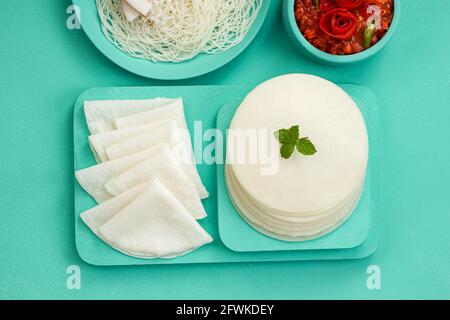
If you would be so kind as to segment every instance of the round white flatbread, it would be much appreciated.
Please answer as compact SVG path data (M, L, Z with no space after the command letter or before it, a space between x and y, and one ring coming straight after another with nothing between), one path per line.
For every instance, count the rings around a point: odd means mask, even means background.
M280 147L273 133L279 129L300 125L300 137L309 137L316 147L317 153L312 156L305 156L295 151L290 159L280 159L279 149L274 150L279 157L278 169L272 174L262 174L267 164L259 157L255 163L236 163L236 152L244 152L247 157L254 147L254 143L248 143L244 150L236 147L229 138L227 144L227 161L236 180L245 192L260 206L276 212L295 215L307 213L319 213L330 210L339 205L352 194L361 183L365 174L368 156L368 140L365 122L359 109L350 96L335 84L315 76L300 74L289 74L266 81L249 93L236 112L230 126L230 130L255 130L266 131L265 135L259 135L257 141L257 149L269 149L274 146Z

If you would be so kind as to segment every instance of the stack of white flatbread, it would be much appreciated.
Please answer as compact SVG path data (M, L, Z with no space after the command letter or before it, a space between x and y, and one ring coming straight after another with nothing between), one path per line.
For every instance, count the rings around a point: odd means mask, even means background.
M213 240L196 221L207 216L201 200L209 196L199 176L194 159L191 142L185 118L182 99L155 98L147 100L122 100L86 101L84 107L88 127L90 132L89 145L98 164L75 172L79 184L100 204L80 214L81 218L96 235L112 247L125 254L141 258L171 258L183 255Z
M237 110L230 125L229 132L260 133L255 142L249 140L243 146L235 142L235 136L229 134L227 142L227 165L225 169L226 183L232 202L241 216L254 228L264 234L277 239L288 241L302 241L314 239L325 235L336 229L350 217L359 200L363 190L368 160L368 136L364 119L357 105L347 93L335 84L315 76L300 74L288 74L271 79L261 84L249 93ZM273 132L282 128L289 128L293 125L299 125L302 137L310 137L317 148L317 153L311 156L304 156L295 151L289 159L282 159L280 155L280 145ZM258 158L255 162L234 160L264 153L274 149L271 172L264 173L268 165L265 158Z

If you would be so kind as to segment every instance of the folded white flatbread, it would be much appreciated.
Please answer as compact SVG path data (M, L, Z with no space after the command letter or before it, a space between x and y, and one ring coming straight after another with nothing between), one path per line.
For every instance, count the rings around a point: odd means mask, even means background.
M123 193L116 197L114 197L92 208L81 213L80 217L84 222L91 230L95 234L99 237L98 230L99 228L126 207L140 195L144 191L147 186L147 189L150 184L146 183L135 187Z
M196 219L201 219L207 216L200 199L199 195L195 186L178 164L170 149L167 145L161 145L156 152L149 156L144 160L138 163L133 167L118 176L107 181L103 186L107 193L116 196L136 186L154 179L159 178L164 185L171 190L174 195ZM122 158L114 161L120 161Z
M125 137L130 138L139 133L145 132L144 126L150 126L161 121L174 120L182 134L182 143L177 145L183 147L175 152L180 163L183 165L186 172L198 189L199 194L202 199L207 198L209 195L201 180L197 170L190 137L184 113L183 102L181 98L156 98L148 100L117 100L95 101L86 101L84 107L85 115L89 129L92 135L89 140L92 151L97 162L103 162L109 160L105 152L106 147L123 140ZM110 135L99 136L96 134L113 130L115 129L127 129L122 137L122 130L118 130Z
M183 104L181 99L180 99L173 103L167 104L163 107L159 108L154 108L143 112L130 114L126 116L115 118L115 126L119 129L125 129L148 124L163 119L173 119L177 124L180 135L181 144L185 150L189 150L189 154L182 152L175 152L182 155L182 163L191 166L186 170L191 171L187 174L198 188L200 196L203 199L208 197L209 195L198 174L195 164L195 159L189 132L184 112Z
M152 7L152 2L148 0L126 0L129 5L140 14L144 16L146 16L150 11Z
M116 129L114 122L115 119L136 113L138 113L172 104L182 105L182 99L178 98L174 99L170 98L153 98L155 99L135 100L102 100L84 101L84 111L88 127L91 134L95 134Z
M208 194L199 175L197 168L191 157L192 153L191 146L187 143L188 137L184 136L190 134L177 126L176 122L172 120L171 122L167 122L151 130L135 136L106 148L105 153L109 159L113 160L121 158L125 156L145 150L153 146L164 143L169 144L178 163L186 174L196 187L201 199L208 198ZM130 128L121 130L128 130L140 127L132 127Z
M132 7L127 1L128 0L121 0L121 3L123 11L127 20L131 22L132 21L136 19L137 17L141 15L140 12L139 12ZM144 0L146 1L148 0Z
M183 102L181 98L170 101L169 102L166 99L164 105L160 105L160 107L146 108L148 109L141 108L141 111L131 112L126 113L128 114L119 115L115 112L114 122L114 126L118 129L124 129L137 126L145 125L154 121L165 119L171 119L175 120L180 128L187 128L187 124L186 120L183 106ZM133 108L134 110L138 110L137 108Z
M171 192L156 178L135 200L99 228L98 235L114 248L128 255L143 258L171 258L186 254L203 245L211 242L212 238L195 220Z
M174 120L168 119L157 120L146 125L133 127L127 129L119 130L113 130L100 133L89 136L89 144L95 158L98 159L98 162L105 162L111 160L106 153L106 149L114 145L127 140L135 136L142 134L146 132L151 132L161 126L166 125L170 123L174 123ZM138 151L146 149L144 148Z
M109 146L105 149L105 153L110 160L114 160L135 153L142 151L159 144L165 143L170 145L172 143L179 143L180 141L175 135L177 131L177 125L175 121L171 120L166 123L156 127L153 130L144 132L140 134L133 136L127 139ZM123 129L124 131L129 129ZM116 131L122 131L121 129ZM132 127L131 129L137 127Z
M78 181L83 188L88 193L99 203L103 202L112 198L113 197L105 188L105 183L114 178L120 175L133 167L138 163L153 155L157 154L159 151L160 145L138 153L135 153L129 156L112 161L105 162L100 164L76 171L75 175Z

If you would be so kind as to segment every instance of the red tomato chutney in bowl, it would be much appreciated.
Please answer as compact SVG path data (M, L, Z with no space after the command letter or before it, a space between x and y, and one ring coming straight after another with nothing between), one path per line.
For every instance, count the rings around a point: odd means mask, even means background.
M387 32L391 24L394 13L394 0L295 0L294 10L295 18L298 26L305 39L315 47L322 51L335 55L349 55L358 53L371 47L377 43Z

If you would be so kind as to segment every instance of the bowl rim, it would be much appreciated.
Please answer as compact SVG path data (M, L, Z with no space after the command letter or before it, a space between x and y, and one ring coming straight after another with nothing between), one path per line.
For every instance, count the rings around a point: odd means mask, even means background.
M348 55L334 55L323 51L315 47L304 37L299 28L296 21L293 8L296 0L284 0L286 3L287 17L289 26L298 43L311 54L320 60L330 62L336 64L352 63L364 60L376 54L390 41L397 28L401 10L401 0L394 0L394 13L392 22L385 36L373 46L359 53Z

